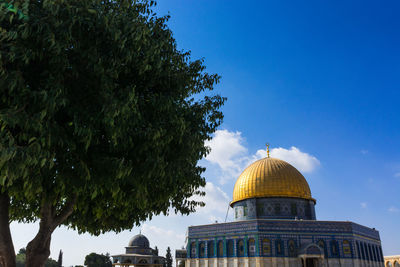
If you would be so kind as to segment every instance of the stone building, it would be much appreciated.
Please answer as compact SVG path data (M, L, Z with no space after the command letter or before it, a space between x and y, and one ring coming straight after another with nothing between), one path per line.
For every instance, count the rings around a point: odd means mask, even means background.
M386 256L384 257L385 267L400 267L400 255L395 255L391 256Z
M299 171L285 161L268 157L255 162L245 169L236 182L233 192L233 199L230 204L234 211L234 222L194 226L188 227L186 253L180 250L176 253L177 263L184 260L186 267L230 267L305 266L309 267L324 266L330 267L343 266L358 266L362 267L375 266L383 267L384 263L379 232L375 230L353 222L345 221L320 221L316 220L315 208L316 200L312 198L310 189L306 180Z
M124 266L147 267L160 267L164 265L165 259L164 257L158 256L158 250L152 249L150 246L149 240L142 234L138 234L131 239L128 244L125 254L114 255L112 256L113 260L113 266Z

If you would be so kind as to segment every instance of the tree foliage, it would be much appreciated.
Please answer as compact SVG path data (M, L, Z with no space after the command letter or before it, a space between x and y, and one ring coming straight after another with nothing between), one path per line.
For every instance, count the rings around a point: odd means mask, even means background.
M62 267L63 255L63 254L62 250L60 250L57 262L58 266L58 267Z
M26 257L26 250L25 248L21 248L16 256L16 267L25 267ZM55 267L59 266L57 262L54 259L50 258L48 259L47 259L44 266L47 267Z
M105 255L101 254L91 253L85 257L85 260L84 265L88 267L111 267L112 265L112 263L108 254Z
M165 263L165 267L172 267L173 260L172 258L171 251L170 247L167 247L166 255L165 259L166 257Z
M219 79L218 75L205 72L204 60L191 60L190 52L180 51L167 24L168 17L158 17L152 10L153 1L55 0L16 0L12 2L17 14L0 5L0 192L2 201L9 202L9 221L29 222L41 220L39 234L27 245L27 263L31 262L30 257L48 257L51 233L62 224L77 230L97 235L109 231L121 231L161 213L167 214L170 209L185 214L192 213L201 202L190 199L195 194L204 194L199 189L206 184L201 172L205 170L196 164L209 152L204 143L221 123L222 114L219 110L225 99L210 93ZM6 253L0 250L0 256Z

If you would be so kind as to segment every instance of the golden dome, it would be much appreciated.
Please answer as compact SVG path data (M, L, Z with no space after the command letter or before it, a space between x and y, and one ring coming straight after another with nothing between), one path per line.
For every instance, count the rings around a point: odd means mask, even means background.
M236 181L233 192L233 200L230 204L246 199L252 198L275 197L283 197L300 198L315 201L311 196L311 192L308 184L305 178L298 170L288 163L282 160L267 157L259 160L253 163L245 169Z

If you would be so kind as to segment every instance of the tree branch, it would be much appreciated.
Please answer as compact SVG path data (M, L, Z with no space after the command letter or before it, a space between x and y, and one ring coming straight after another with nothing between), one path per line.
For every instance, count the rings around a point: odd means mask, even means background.
M73 195L72 198L68 199L64 207L58 215L56 216L55 217L53 221L54 229L58 226L63 222L72 214L74 206L77 200L77 195Z
M29 243L27 247L26 258L26 267L33 267L42 266L50 254L50 248L51 236L53 232L61 223L65 221L72 212L77 199L77 195L74 195L66 201L64 207L57 216L56 208L53 204L53 202L44 197L41 205L40 216L39 231L33 240Z

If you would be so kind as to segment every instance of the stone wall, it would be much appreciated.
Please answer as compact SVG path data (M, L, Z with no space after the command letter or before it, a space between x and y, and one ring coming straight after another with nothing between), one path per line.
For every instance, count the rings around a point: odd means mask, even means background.
M400 267L400 255L394 255L392 256L385 256L384 259L385 263L385 267Z

